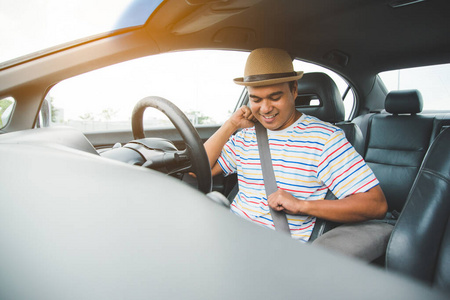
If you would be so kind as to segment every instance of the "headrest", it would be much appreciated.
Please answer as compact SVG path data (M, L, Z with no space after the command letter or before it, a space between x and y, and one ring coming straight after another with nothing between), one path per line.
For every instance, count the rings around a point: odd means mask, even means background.
M386 97L385 104L385 110L390 113L395 114L412 114L421 113L423 106L423 102L421 93L417 90L404 90L400 91L390 91Z
M296 109L303 113L314 116L324 121L334 123L344 121L345 117L345 108L339 91L334 81L325 73L305 73L302 78L298 80L298 96L296 100Z

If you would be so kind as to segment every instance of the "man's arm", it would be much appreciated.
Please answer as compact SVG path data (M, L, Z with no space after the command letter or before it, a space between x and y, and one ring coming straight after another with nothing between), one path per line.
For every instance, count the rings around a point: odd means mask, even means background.
M338 200L319 200L311 201L299 200L289 193L280 189L268 197L268 202L271 208L278 211L284 211L289 214L295 214L310 215L327 220L344 223L351 222L358 222L373 219L381 219L385 216L387 209L387 203L380 186L376 186L371 189L362 193L357 193Z
M222 149L230 137L234 132L240 128L245 128L254 126L254 118L250 110L247 106L242 106L203 144L207 153L212 173L212 177L222 172L222 170L217 161L221 153Z

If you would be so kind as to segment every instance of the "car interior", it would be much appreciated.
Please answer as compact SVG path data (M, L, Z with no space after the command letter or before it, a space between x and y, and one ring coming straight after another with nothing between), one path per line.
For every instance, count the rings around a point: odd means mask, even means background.
M246 298L283 298L446 299L450 292L450 110L424 110L428 97L418 88L388 89L379 74L386 71L450 63L450 2L443 0L345 0L339 1L195 0L135 1L123 12L122 19L129 19L151 1L153 7L144 23L111 31L0 63L0 99L15 99L0 131L0 236L1 244L0 299L161 298ZM242 220L228 210L238 190L238 177L218 175L213 178L203 144L221 124L194 125L182 109L165 97L148 95L142 99L126 99L135 106L129 117L130 129L89 132L53 123L49 93L59 82L109 66L145 57L175 52L218 49L248 53L259 47L284 48L292 57L330 70L342 77L348 86L343 93L328 72L308 71L298 82L297 110L330 123L343 130L347 139L376 175L388 203L388 213L382 222L392 226L392 233L383 243L381 255L369 261L350 257L314 244L315 239L343 224L317 219L309 244L301 244L282 235ZM173 126L145 127L145 110L157 110L165 115ZM235 100L235 109L250 102L244 88L241 95ZM350 113L344 106L348 93L353 93L354 103ZM172 84L186 80L181 73ZM269 280L277 287L260 283Z

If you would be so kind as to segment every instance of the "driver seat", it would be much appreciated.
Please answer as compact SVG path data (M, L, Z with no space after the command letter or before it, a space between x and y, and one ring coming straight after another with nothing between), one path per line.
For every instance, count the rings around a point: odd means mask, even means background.
M302 78L298 80L298 95L295 101L295 105L297 110L305 114L313 116L319 119L330 123L341 129L344 133L348 141L355 149L358 153L362 155L364 150L364 142L363 135L358 125L354 123L345 120L345 109L339 89L333 79L327 74L319 72L312 72L310 73L305 73ZM339 223L327 221L316 217L316 222L309 241L312 242L323 234L340 225ZM329 189L325 199L336 199Z
M347 139L359 154L363 155L364 147L364 140L363 135L358 125L354 123L345 120L345 107L339 90L332 78L327 74L319 72L313 72L309 73L305 73L302 78L298 80L298 95L295 101L296 109L304 114L313 116L323 121L329 122L343 130Z
M387 248L386 259L386 270L398 272L423 281L433 286L450 292L450 150L450 127L439 135L433 143L427 153L409 194L405 205L393 231Z

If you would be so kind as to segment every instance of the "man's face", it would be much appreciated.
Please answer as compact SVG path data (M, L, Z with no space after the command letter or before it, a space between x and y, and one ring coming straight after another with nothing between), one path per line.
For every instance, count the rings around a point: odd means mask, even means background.
M270 130L281 130L286 128L293 124L301 114L295 109L295 100L297 96L297 86L291 92L288 82L274 85L257 87L248 87L250 102L250 106L253 116L265 127Z

